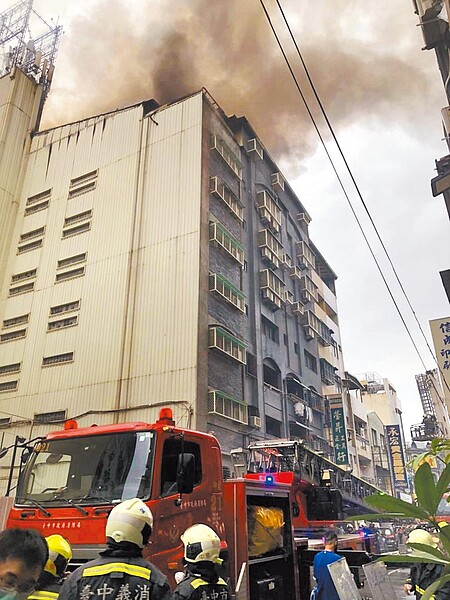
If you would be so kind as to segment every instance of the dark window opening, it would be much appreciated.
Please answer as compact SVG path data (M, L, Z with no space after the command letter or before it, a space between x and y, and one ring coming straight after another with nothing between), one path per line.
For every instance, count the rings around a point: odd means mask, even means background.
M160 495L163 497L177 493L177 472L178 458L181 453L181 439L167 439L164 443L163 450L161 476L161 486ZM195 477L194 486L200 485L202 478L202 468L200 447L197 443L186 441L184 443L184 452L193 454L195 459Z
M277 437L281 437L281 422L271 417L267 416L266 417L266 433L273 436Z
M307 367L315 373L317 373L317 359L310 353L306 350L304 350L305 363Z

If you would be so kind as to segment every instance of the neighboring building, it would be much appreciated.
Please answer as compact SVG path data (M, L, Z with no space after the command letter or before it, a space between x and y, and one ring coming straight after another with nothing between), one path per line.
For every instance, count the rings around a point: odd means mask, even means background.
M411 426L411 437L414 442L429 441L434 438L439 437L449 438L450 429L448 409L440 382L437 368L415 376L423 410L423 418L422 423Z
M415 11L420 20L420 27L425 45L423 49L429 50L434 49L438 66L443 83L448 102L450 103L450 91L449 87L450 75L450 64L449 60L450 38L449 24L450 6L450 0L413 0ZM431 180L432 195L436 196L442 193L443 195L449 217L450 217L450 153L436 161L437 176ZM450 150L450 106L446 106L441 110L445 142ZM440 272L441 279L447 296L450 302L450 268Z
M0 163L0 179L19 183L1 197L3 254L0 303L0 426L11 444L16 434L30 438L60 426L68 418L76 418L81 426L133 420L153 421L161 406L172 406L179 425L215 432L225 451L264 436L299 437L328 456L332 456L325 395L340 393L343 372L334 283L336 276L308 236L309 215L245 118L227 117L205 89L162 107L153 100L44 131L29 135L38 128L38 115L31 108L41 88L17 67L12 75L0 79L1 126L9 152Z
M376 373L366 373L357 376L363 388L361 393L363 402L365 407L368 412L372 411L376 412L385 426L394 424L402 426L402 415L401 402L393 385L388 379L382 377Z

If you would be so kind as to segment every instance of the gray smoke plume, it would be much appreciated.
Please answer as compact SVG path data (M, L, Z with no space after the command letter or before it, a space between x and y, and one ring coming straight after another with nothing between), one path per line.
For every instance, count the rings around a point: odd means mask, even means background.
M72 21L65 36L58 61L54 85L44 115L43 127L50 127L107 111L153 97L162 104L205 87L228 114L246 115L275 159L288 156L294 162L309 154L318 143L311 124L265 18L258 0L163 0L143 3L138 7L116 0L100 0ZM375 127L391 125L415 130L416 135L425 135L429 117L422 114L423 98L436 76L435 66L426 67L420 54L421 38L411 6L403 7L386 5L383 9L363 6L357 0L307 1L300 6L295 0L284 0L282 4L329 116L337 130L350 123L363 120ZM320 124L322 120L309 90L298 59L284 29L274 0L265 0L288 51L301 85Z

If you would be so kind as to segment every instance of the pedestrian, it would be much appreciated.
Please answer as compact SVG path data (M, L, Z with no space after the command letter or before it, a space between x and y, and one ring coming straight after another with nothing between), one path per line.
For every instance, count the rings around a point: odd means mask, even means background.
M415 594L416 599L419 600L428 586L439 578L442 574L443 566L433 563L415 563L411 566L409 576L404 585L404 591L409 594ZM437 543L430 533L422 529L416 529L410 532L407 543L425 544L430 546L437 547ZM450 581L439 588L434 594L432 598L436 600L450 600Z
M195 524L187 529L181 537L184 547L184 557L185 571L184 578L179 582L172 596L173 600L230 600L231 598L226 582L217 574L217 566L223 561L219 558L220 548L220 539L214 531L209 526L202 524Z
M45 538L49 552L49 557L39 579L36 590L29 596L28 600L57 600L62 586L66 577L67 566L72 556L72 551L69 543L62 535L55 534Z
M171 591L167 579L156 567L142 557L142 551L149 541L153 525L153 516L147 505L139 499L135 498L123 502L114 507L108 516L106 528L107 548L100 553L100 557L83 565L74 571L63 584L58 600L171 600Z
M313 565L313 574L317 583L316 585L315 600L339 600L339 596L327 566L339 560L343 557L336 553L338 542L338 536L331 530L327 530L323 538L325 546L324 550L315 555Z
M36 531L31 529L11 529L0 532L0 600L23 600L36 588L39 578L48 558L48 549L44 537Z

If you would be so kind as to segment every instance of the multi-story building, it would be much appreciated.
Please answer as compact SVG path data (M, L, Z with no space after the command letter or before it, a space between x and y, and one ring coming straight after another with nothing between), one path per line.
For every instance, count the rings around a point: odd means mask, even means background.
M246 119L226 116L205 89L162 107L153 100L44 131L38 131L38 115L33 107L41 86L18 69L0 80L0 129L4 137L2 147L10 149L0 157L0 178L12 184L0 193L2 246L0 313L0 419L5 445L17 436L34 437L72 417L84 425L135 420L152 421L161 406L172 406L178 424L216 433L225 451L262 436L302 437L315 448L331 455L324 395L339 393L342 364L333 271L309 238L309 215Z
M366 373L357 376L363 388L361 392L362 400L365 407L368 412L372 411L376 412L385 426L392 425L400 425L402 429L402 436L403 434L401 402L393 385L388 379L382 377L376 373Z
M450 91L449 87L450 75L450 63L449 59L450 39L449 23L450 7L450 0L413 0L415 11L419 18L419 23L424 43L423 50L435 50L438 66L443 83L448 102L450 103ZM450 217L450 153L435 161L437 176L431 180L432 196L443 195L449 217ZM446 106L441 110L444 133L444 138L448 149L450 149L450 106ZM443 285L450 302L450 268L440 272Z

